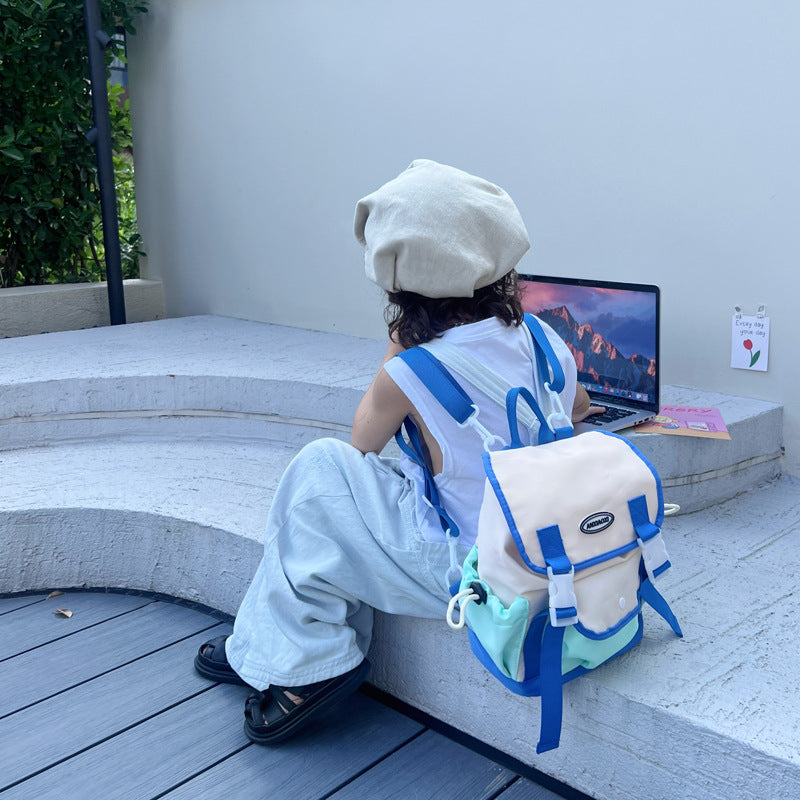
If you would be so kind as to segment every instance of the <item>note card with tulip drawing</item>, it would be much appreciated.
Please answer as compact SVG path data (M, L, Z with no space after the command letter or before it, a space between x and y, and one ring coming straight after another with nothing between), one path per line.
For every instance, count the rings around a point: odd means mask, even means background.
M770 326L769 316L750 316L735 314L732 321L731 367L741 369L757 371L767 371L768 365Z

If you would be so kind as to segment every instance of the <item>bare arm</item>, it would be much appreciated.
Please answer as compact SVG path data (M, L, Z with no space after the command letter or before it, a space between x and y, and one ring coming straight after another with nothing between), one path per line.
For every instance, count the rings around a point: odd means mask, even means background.
M404 349L398 342L390 341L382 363L375 377L359 403L352 426L351 443L363 453L373 452L378 453L383 449L400 426L404 418L415 410L406 396L383 368L383 364Z

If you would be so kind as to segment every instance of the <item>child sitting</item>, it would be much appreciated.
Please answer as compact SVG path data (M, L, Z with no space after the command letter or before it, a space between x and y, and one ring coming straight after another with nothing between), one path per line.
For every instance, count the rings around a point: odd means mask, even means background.
M351 444L323 438L304 447L284 472L269 512L263 558L237 614L233 634L204 644L194 661L198 672L214 680L251 685L258 691L245 702L245 730L250 740L267 745L288 739L318 713L356 690L366 677L374 609L395 614L444 618L449 596L447 576L452 556L438 515L426 500L423 471L409 456L392 459L378 456L408 416L418 428L442 503L460 530L455 556L460 564L474 543L485 478L480 457L484 443L475 432L454 422L396 353L439 337L461 348L515 386L525 386L536 395L532 350L516 289L515 265L530 246L526 229L512 199L499 187L462 171L427 160L420 160L356 205L355 236L365 247L366 274L388 293L389 342L384 360L354 415ZM586 394L577 384L573 357L551 328L543 326L568 379L561 400L577 419L591 412ZM498 437L508 437L506 410L456 374L480 410L481 424Z

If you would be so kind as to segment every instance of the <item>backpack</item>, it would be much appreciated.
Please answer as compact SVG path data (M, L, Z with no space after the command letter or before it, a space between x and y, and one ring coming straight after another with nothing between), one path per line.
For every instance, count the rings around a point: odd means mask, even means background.
M475 430L484 440L485 491L480 513L477 540L459 570L451 558L452 595L446 620L453 629L468 628L471 649L485 668L513 693L541 697L541 726L537 754L557 748L560 740L563 685L635 646L643 635L642 605L647 602L682 637L677 618L652 583L670 566L661 531L665 507L658 472L629 440L612 433L593 431L575 436L557 394L565 388L563 370L537 318L524 315L534 353L534 394L524 387L507 387L500 377L449 343L437 342L411 349L399 355L456 421ZM505 402L511 442L502 449L489 449L498 439L480 425L477 408L444 365L443 360L491 397ZM414 425L408 418L397 436L399 446L421 466L426 477L426 496L439 515L453 555L459 531L441 504ZM536 445L524 445L519 433L519 420L528 426Z

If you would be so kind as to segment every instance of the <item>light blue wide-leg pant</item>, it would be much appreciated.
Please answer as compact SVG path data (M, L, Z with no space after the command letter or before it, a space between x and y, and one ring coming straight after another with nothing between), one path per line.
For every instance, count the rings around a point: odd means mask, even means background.
M334 439L321 439L308 444L293 460L282 477L270 508L262 561L240 607L226 651L230 665L251 685L263 691L270 684L289 686L303 685L337 676L357 666L366 655L371 640L373 608L390 613L442 619L443 626L449 594L445 579L450 560L446 543L424 541L413 518L416 501L412 482L397 471L393 462L370 454L365 456L350 445Z

